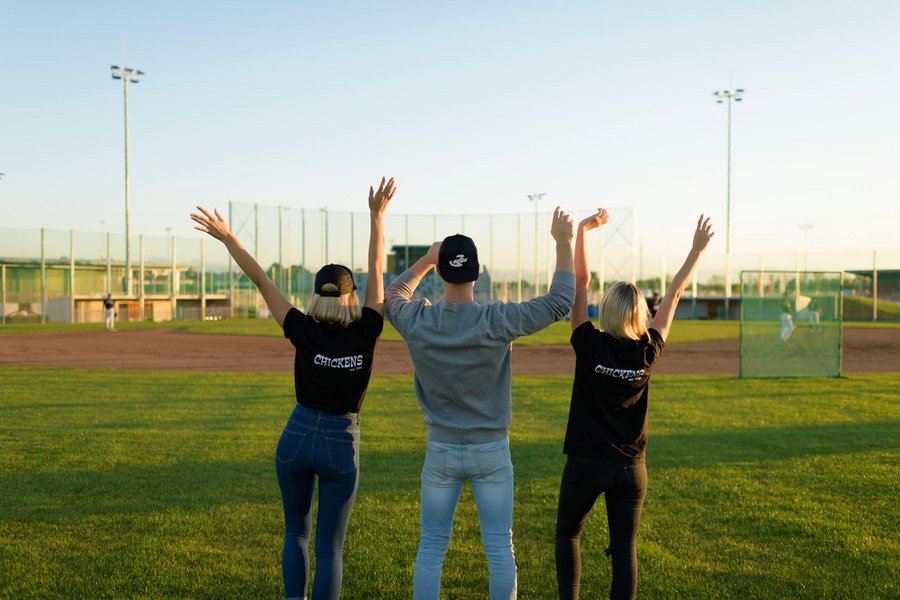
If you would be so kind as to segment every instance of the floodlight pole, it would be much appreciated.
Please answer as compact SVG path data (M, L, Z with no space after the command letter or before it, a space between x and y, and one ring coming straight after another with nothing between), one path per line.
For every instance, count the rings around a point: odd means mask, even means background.
M741 94L745 91L741 88L731 90L717 91L713 93L717 103L727 103L727 156L726 179L726 261L725 284L725 318L729 318L729 304L732 291L731 287L732 263L730 238L731 234L731 153L732 143L731 138L732 102L742 102Z
M534 194L529 194L528 197L529 201L533 202L535 211L534 218L535 239L534 242L534 280L535 290L534 294L536 298L540 293L538 261L538 206L539 202L547 193L536 193Z
M125 241L126 295L130 297L132 288L131 256L130 249L130 186L128 152L128 83L139 83L140 77L144 75L142 71L126 67L121 67L114 65L111 69L111 78L116 79L121 79L123 83L124 121L124 160L125 190Z

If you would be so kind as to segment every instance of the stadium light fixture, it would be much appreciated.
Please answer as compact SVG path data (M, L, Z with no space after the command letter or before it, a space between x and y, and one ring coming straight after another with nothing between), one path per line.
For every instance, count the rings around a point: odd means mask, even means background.
M124 154L125 196L125 216L126 276L126 294L130 297L132 290L132 277L130 243L130 189L128 147L128 83L138 84L144 73L135 69L114 65L110 67L112 80L122 80L123 84L124 114Z
M727 156L726 179L726 258L725 281L725 317L729 318L730 299L732 291L731 286L732 264L731 257L731 245L730 241L731 233L731 152L732 142L731 137L732 103L742 101L743 88L729 89L714 92L713 95L719 104L727 103Z

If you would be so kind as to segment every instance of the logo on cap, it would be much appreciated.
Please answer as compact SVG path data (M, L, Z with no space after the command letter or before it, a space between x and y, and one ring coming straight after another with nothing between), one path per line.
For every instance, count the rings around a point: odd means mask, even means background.
M449 261L449 265L458 268L464 266L464 264L468 259L462 254L457 254L455 259Z

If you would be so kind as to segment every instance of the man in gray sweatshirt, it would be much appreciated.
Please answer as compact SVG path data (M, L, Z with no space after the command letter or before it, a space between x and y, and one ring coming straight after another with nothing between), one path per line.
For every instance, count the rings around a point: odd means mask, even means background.
M512 546L513 473L507 431L511 420L511 341L536 332L568 315L574 299L574 269L571 243L574 227L571 217L556 207L550 231L556 243L557 267L548 293L527 302L478 304L474 300L474 283L480 270L475 243L467 236L455 235L433 244L429 252L395 280L385 292L385 315L406 341L415 369L415 392L426 418L428 440L421 480L420 539L414 571L414 600L438 600L442 565L449 543L455 510L464 480L470 480L479 516L482 539L488 564L491 600L516 598L516 570ZM444 299L433 305L425 299L411 300L415 288L433 266L444 281Z

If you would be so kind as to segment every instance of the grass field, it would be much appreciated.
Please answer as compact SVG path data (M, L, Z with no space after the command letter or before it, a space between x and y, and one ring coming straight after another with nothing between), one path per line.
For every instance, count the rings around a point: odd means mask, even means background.
M279 375L62 370L0 367L0 598L279 598L282 514L273 465L274 446L293 403L291 377ZM639 537L640 595L645 598L890 598L900 597L900 511L896 499L900 482L900 373L835 379L742 381L727 377L656 376L651 395L650 488ZM373 380L363 413L360 487L345 551L345 599L409 598L417 535L418 476L423 456L424 428L409 377L387 375ZM571 381L569 377L524 377L515 379L511 444L516 473L515 539L521 599L554 597L553 530L557 489L564 459L561 452ZM471 493L465 490L444 572L444 598L486 598L487 575ZM610 584L603 510L591 516L584 540L584 598L604 597Z

